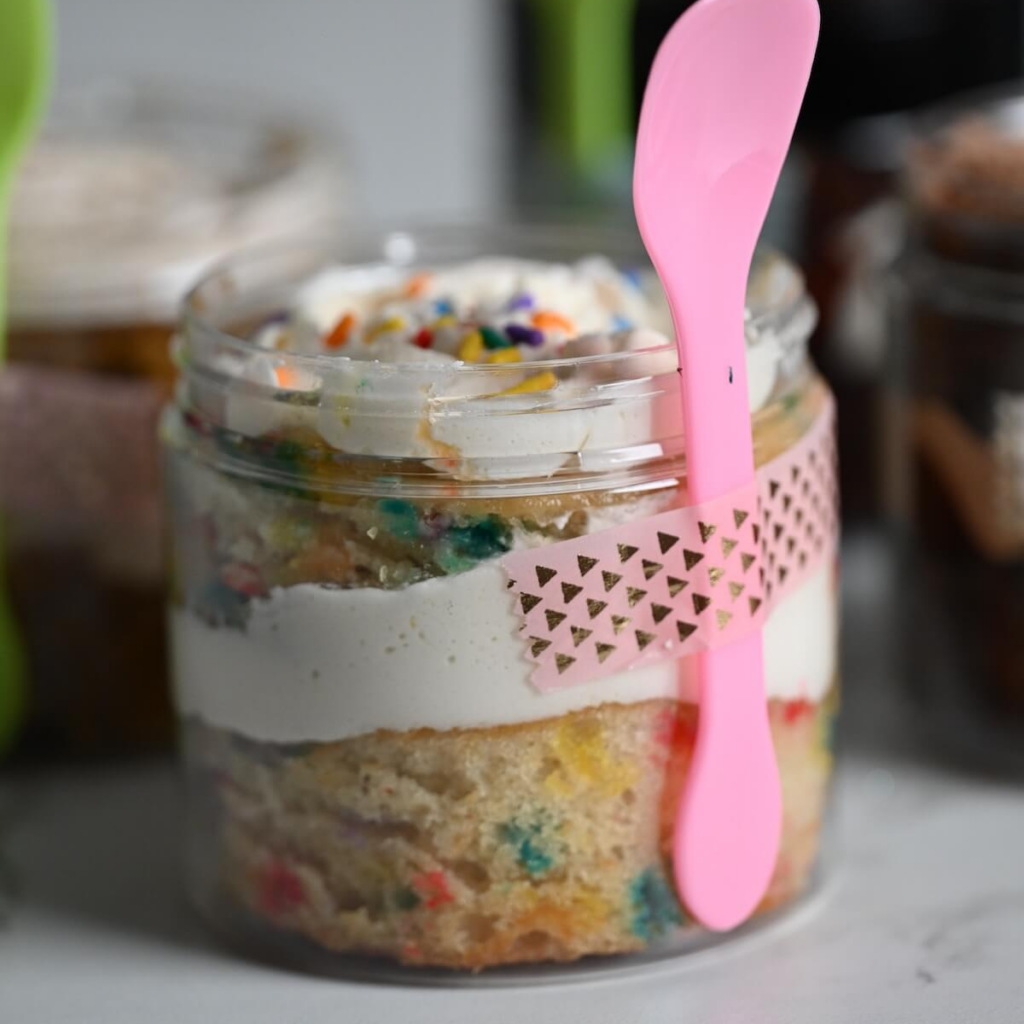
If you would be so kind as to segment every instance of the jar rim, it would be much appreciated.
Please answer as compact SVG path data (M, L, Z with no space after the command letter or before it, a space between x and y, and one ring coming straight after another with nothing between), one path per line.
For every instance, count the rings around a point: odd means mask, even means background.
M552 251L573 251L577 260L591 254L630 259L650 265L635 228L612 224L596 224L557 212L511 221L479 220L415 221L399 227L356 221L336 221L313 234L248 247L213 263L182 299L181 318L184 337L204 337L240 357L262 352L249 337L222 328L210 314L211 291L220 298L241 292L240 280L260 276L259 261L278 258L290 263L289 254L313 256L307 273L296 275L290 292L313 274L334 268L356 271L389 268L411 271L461 262L469 258L464 245L465 236L496 237L498 245L474 249L476 256L516 256L543 262ZM818 319L800 268L777 251L759 247L751 272L746 319L753 347L770 335L780 346L780 360L808 338ZM615 367L639 356L661 353L674 345L671 339L664 345L600 355L544 358L530 361L530 370L556 370L584 366ZM284 352L272 352L275 363L316 371L335 369L356 362L344 354ZM367 373L405 374L413 377L438 371L432 363L359 361L360 369ZM427 247L449 246L462 252L449 258L427 258L418 264L417 238ZM502 375L509 367L498 364L453 364L458 372ZM506 241L521 252L506 252L499 242ZM572 243L565 243L566 233L572 233Z
M245 450L232 471L266 474L261 444L293 433L315 463L374 466L385 462L401 466L406 487L424 466L430 477L425 486L436 486L437 472L465 487L589 488L652 474L677 471L685 452L678 368L674 342L610 354L538 359L523 363L393 362L358 360L332 353L298 353L264 348L252 339L257 329L293 305L298 289L324 269L384 271L400 280L413 270L447 266L489 256L569 263L601 254L624 268L644 260L639 236L624 229L551 218L542 223L451 222L414 224L398 230L336 223L318 239L259 246L221 261L186 295L175 354L182 372L176 405L193 436L213 436L221 448ZM746 347L752 414L761 410L805 378L807 342L817 318L798 270L780 256L761 254L762 279L748 318L765 333ZM523 374L552 373L556 387L522 390Z

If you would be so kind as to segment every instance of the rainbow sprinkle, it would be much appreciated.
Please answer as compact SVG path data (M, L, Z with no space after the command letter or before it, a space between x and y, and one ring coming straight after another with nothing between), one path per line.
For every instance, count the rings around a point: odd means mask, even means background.
M498 828L499 839L515 848L519 865L531 876L542 875L554 866L555 860L551 852L545 848L544 834L546 830L542 820L536 820L525 826L513 820L501 824Z
M511 345L510 341L493 328L488 326L480 326L479 331L485 346L488 350L504 349Z
M259 898L264 911L273 916L284 914L301 907L306 901L305 889L299 877L283 862L274 860L261 875L259 886Z
M414 275L407 280L402 290L402 295L407 298L419 298L424 294L428 287L433 275L428 272L422 272Z
M788 724L793 724L805 718L813 718L817 712L816 706L810 702L804 699L797 699L786 702L783 706L783 721Z
M543 332L537 329L513 323L506 326L505 331L509 339L513 342L519 344L524 344L534 347L538 347L544 344L544 337Z
M485 349L484 344L484 339L479 331L472 331L464 337L458 348L458 358L464 362L474 363L478 361L481 357Z
M576 327L573 321L558 313L551 311L539 311L530 318L534 327L542 331L558 330L568 335L575 335Z
M509 396L541 392L553 389L557 386L558 380L554 373L550 371L545 371L527 378L518 384L499 392L500 396Z
M632 881L629 887L630 925L632 933L645 942L649 942L673 928L683 924L683 916L674 893L659 869L652 867L646 869Z
M422 898L425 905L428 909L434 909L454 900L454 896L449 889L447 879L443 871L438 870L417 874L412 879L412 885L416 893Z
M404 319L398 316L392 316L386 318L375 325L367 331L364 340L368 344L372 342L382 334L386 333L402 331L406 325Z
M529 293L519 293L510 299L506 305L506 311L511 312L533 309L536 301Z
M342 316L324 340L324 346L329 349L337 349L342 347L347 343L356 323L356 318L353 313L349 312Z
M497 364L507 364L522 362L522 354L515 348L510 347L491 352L486 359L486 363Z
M294 368L286 365L274 367L273 371L276 383L280 388L289 389L294 388L298 382L298 374Z
M415 909L421 905L422 901L419 895L411 888L407 886L403 886L396 891L394 897L394 905L401 911L407 912Z

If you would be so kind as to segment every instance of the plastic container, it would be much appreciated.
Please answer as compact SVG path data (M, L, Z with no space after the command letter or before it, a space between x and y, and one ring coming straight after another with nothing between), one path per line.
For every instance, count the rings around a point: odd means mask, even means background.
M720 940L689 922L671 880L670 821L695 736L693 657L686 656L690 624L754 614L771 582L799 564L803 582L778 585L766 626L767 692L782 779L786 818L777 871L760 911L789 906L811 886L831 765L832 719L836 713L836 557L830 395L805 358L815 316L798 273L775 256L760 258L750 291L750 373L757 461L761 467L764 509L706 539L703 555L684 542L622 540L686 501L683 440L674 344L648 333L612 353L593 340L569 341L560 358L510 364L493 322L528 316L544 285L525 296L507 283L492 287L507 312L490 321L480 361L379 362L348 358L345 350L301 354L277 348L282 311L295 304L316 320L330 346L345 334L344 304L329 313L331 289L392 293L454 309L457 351L474 328L460 299L423 274L494 253L540 261L576 261L596 252L633 267L636 251L626 237L557 226L438 229L347 240L326 248L263 250L217 268L187 299L178 348L183 376L164 426L174 582L170 615L189 807L189 886L196 906L222 933L291 964L345 972L375 963L465 970L694 949ZM601 301L643 286L659 301L653 276L599 267ZM595 543L615 545L607 568L585 554ZM576 295L572 316L587 319L587 299Z
M28 670L28 743L58 746L67 752L108 752L167 743L173 731L166 684L156 420L174 379L167 348L182 296L201 268L230 249L308 227L337 209L341 183L335 158L303 127L275 120L253 105L157 86L111 83L78 90L57 101L49 126L22 169L12 203L8 365L0 380L0 503L5 518L7 585Z
M912 235L904 262L900 358L907 399L903 433L907 488L902 503L904 577L907 581L906 675L920 704L922 717L943 744L977 762L1024 770L1024 477L1024 130L1024 96L1004 92L970 99L922 119L907 173Z

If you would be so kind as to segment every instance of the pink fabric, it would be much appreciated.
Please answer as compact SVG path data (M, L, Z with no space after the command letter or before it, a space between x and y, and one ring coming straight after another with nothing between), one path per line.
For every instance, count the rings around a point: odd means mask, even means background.
M802 584L824 559L834 558L838 537L833 405L830 401L810 430L793 448L757 471L757 485L704 504L679 508L589 536L543 548L514 552L502 560L521 625L526 656L536 665L531 680L541 692L582 684L648 663L714 649L759 629L774 606Z

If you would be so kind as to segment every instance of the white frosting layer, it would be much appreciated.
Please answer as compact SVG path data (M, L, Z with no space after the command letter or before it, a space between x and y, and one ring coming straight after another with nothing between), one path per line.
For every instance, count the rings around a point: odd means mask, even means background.
M330 589L309 584L278 590L254 604L246 630L210 626L189 611L173 611L172 644L179 711L258 740L273 742L333 741L381 729L483 727L537 720L604 703L630 703L659 698L696 699L693 659L666 662L544 695L532 687L516 616L501 567L490 563L455 577L430 580L399 591ZM836 673L837 609L832 564L827 561L798 589L775 608L764 630L766 687L769 698L821 701Z

